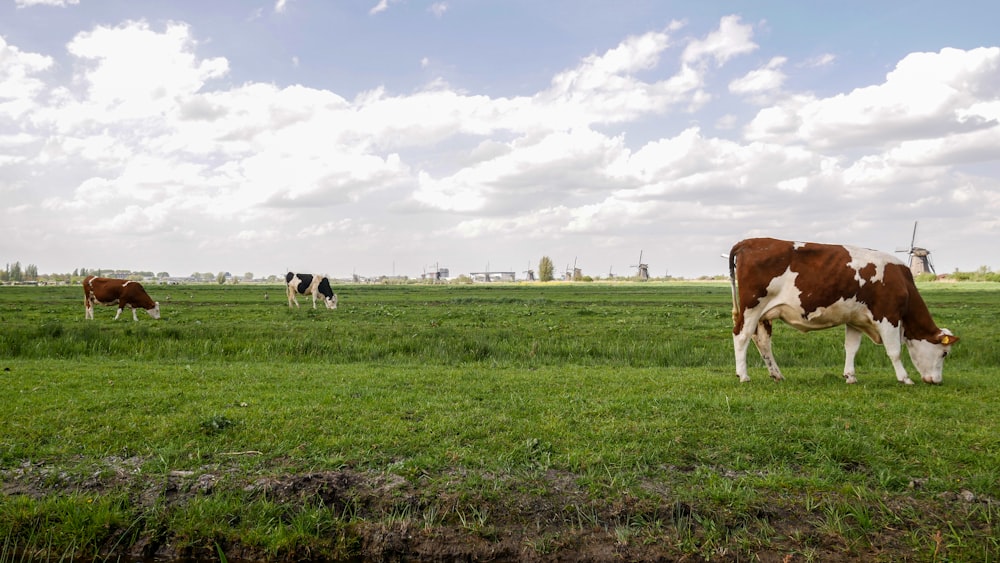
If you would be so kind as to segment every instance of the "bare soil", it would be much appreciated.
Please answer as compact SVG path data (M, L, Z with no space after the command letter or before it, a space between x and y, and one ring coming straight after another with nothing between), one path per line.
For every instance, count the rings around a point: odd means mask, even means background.
M965 491L933 495L920 493L921 483L911 483L912 493L884 497L880 511L893 515L892 522L852 538L837 533L802 492L791 491L769 494L751 510L733 511L708 501L686 502L673 497L670 486L661 482L642 483L640 495L606 496L582 488L576 475L550 470L519 477L487 475L476 476L492 484L488 491L468 488L468 473L457 470L448 475L408 479L392 474L350 469L260 477L248 476L239 469L214 466L197 471L177 471L153 476L140 471L144 460L137 458L110 458L92 474L73 474L55 467L30 463L0 472L5 496L25 495L36 498L69 493L92 495L125 490L137 512L171 510L200 497L227 491L241 493L247 502L265 499L288 507L290 513L301 507L323 505L348 522L331 537L281 553L269 553L239 540L211 538L199 542L179 541L174 532L151 520L139 531L113 530L98 548L101 558L141 561L218 561L220 548L229 562L254 561L753 561L757 562L948 560L948 547L940 532L956 520L989 538L995 524L973 518L975 505L997 502ZM734 472L719 471L725 478L740 479ZM668 468L673 471L690 473L694 468ZM913 536L923 539L915 548Z

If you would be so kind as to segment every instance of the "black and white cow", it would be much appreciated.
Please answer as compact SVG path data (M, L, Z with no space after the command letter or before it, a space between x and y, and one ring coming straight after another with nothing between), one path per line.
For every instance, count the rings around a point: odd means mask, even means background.
M337 309L338 303L338 297L333 291L327 276L287 272L286 277L286 286L289 308L294 302L295 307L300 307L295 294L311 295L314 309L316 308L316 301L318 296L322 296L327 309Z

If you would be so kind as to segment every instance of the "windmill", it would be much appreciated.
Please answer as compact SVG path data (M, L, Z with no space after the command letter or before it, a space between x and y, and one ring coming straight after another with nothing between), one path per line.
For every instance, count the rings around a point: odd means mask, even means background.
M632 265L629 267L637 268L637 279L640 281L646 281L649 279L648 264L642 262L642 255L644 251L640 250L639 260L637 265Z
M535 272L531 267L531 262L529 261L528 265L528 269L524 271L526 281L536 281Z
M918 223L919 222L915 221L910 246L907 248L897 248L895 252L900 253L905 252L909 255L908 265L914 277L924 273L936 273L930 258L930 251L925 248L915 246L915 241Z
M568 265L564 276L564 281L580 281L582 278L582 270L577 267L577 259L575 256L572 270L571 271Z

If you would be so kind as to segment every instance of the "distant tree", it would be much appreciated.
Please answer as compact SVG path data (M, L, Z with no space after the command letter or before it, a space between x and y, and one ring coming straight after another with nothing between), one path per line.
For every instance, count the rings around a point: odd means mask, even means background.
M19 261L16 261L13 265L8 267L8 280L18 282L23 281L23 273L21 265Z
M30 264L26 266L24 275L26 280L33 281L38 281L38 270L37 265Z
M159 279L169 278L170 276L168 272L164 271L162 272L158 272L155 276Z
M543 282L552 281L554 278L554 268L552 260L548 256L544 256L540 259L538 268L539 272L539 280Z
M253 279L253 273L251 272L245 272L242 278L246 281L252 281Z
M226 272L221 271L216 275L216 280L219 285L221 285L225 284L226 280Z

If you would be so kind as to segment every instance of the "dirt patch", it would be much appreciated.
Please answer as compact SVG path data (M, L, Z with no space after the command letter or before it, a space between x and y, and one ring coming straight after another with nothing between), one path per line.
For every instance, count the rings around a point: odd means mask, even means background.
M151 561L218 560L221 549L229 561L283 560L288 561L673 561L677 560L786 562L814 560L833 561L923 559L947 556L948 542L942 534L952 522L961 521L968 537L995 538L996 501L963 490L935 495L905 494L888 495L868 507L854 498L797 491L759 492L751 503L741 506L687 493L676 495L671 480L650 478L626 490L600 490L572 473L551 470L515 475L478 474L458 469L442 475L405 478L397 474L349 469L252 477L234 466L213 465L193 470L151 475L142 471L144 459L111 457L86 470L69 470L28 462L2 472L2 492L6 497L25 496L37 499L67 494L96 495L125 493L138 518L131 528L111 530L94 548L104 557ZM290 517L310 506L330 512L341 525L276 553L254 546L231 534L180 538L157 514L181 510L194 499L236 494L242 504L265 502L277 505ZM731 481L755 477L722 469L709 469ZM665 475L686 473L683 468L666 468Z

